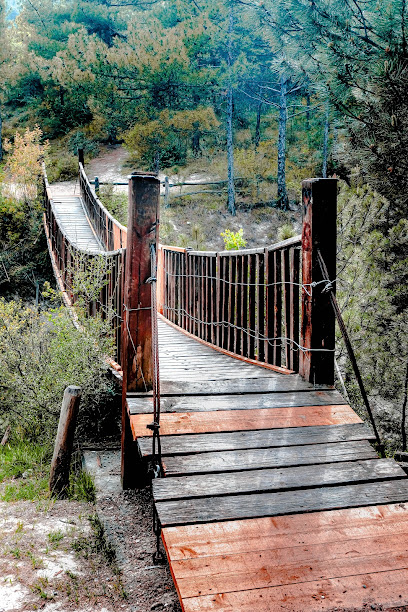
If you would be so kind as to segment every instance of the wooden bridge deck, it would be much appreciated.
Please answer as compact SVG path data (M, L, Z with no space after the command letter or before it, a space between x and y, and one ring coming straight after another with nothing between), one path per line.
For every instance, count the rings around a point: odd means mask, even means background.
M87 250L88 252L97 254L104 250L96 236L88 219L85 212L81 197L74 195L55 195L53 200L56 217L65 234L71 243L78 248Z
M408 481L402 469L392 459L379 459L370 442L374 439L368 429L337 391L326 387L314 388L296 375L284 375L236 360L199 343L160 320L160 361L162 396L161 434L165 478L153 481L154 500L162 528L162 537L184 612L223 611L276 611L299 612L404 606L408 604L408 499ZM143 461L148 461L151 454L151 440L146 425L152 421L152 401L148 394L128 394L128 409L132 428Z

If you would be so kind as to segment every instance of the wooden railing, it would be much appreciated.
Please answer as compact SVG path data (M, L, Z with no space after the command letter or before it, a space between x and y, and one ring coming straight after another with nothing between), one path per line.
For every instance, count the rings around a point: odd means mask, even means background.
M330 302L327 282L323 278L318 261L319 252L325 263L334 289L336 278L336 215L337 179L309 179L302 182L303 216L302 235L265 248L235 251L203 252L168 246L160 246L158 262L158 310L165 318L188 333L222 351L244 360L286 373L297 372L314 384L334 384L335 317Z
M280 369L298 371L299 364L300 304L300 261L301 235L269 247L236 251L204 252L161 246L159 253L159 278L158 301L159 311L170 321L196 337L244 360Z
M127 239L127 228L123 226L112 216L92 190L90 183L84 169L82 161L79 161L79 177L80 191L87 215L97 236L100 241L103 248L108 251L112 251L126 247Z
M122 340L121 327L123 311L123 290L124 284L125 250L121 249L106 251L102 249L97 253L79 248L72 243L65 233L58 220L48 182L45 166L43 167L44 207L44 223L49 251L56 279L64 301L67 307L71 309L74 321L78 324L75 313L72 309L78 298L78 290L76 286L80 281L81 275L85 278L92 266L97 268L101 289L92 290L90 296L85 296L86 306L89 315L93 315L99 312L103 319L108 319L114 334L114 362L120 362Z

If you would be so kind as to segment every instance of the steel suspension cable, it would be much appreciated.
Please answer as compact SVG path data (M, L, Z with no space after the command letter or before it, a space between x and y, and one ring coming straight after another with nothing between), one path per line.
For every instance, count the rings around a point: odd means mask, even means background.
M366 408L374 433L380 454L385 457L384 445L381 440L375 421L361 375L355 355L345 323L340 310L332 284L327 284L323 291L329 291L331 303L343 337L350 360L355 374L362 398ZM329 282L329 274L324 260L319 249L317 251L317 256L320 269L324 279Z

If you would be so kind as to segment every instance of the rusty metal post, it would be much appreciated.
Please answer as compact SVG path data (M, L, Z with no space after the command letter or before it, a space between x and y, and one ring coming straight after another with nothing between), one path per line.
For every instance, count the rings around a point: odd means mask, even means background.
M133 440L127 408L126 396L128 391L142 391L151 390L153 377L151 311L151 285L146 282L151 276L151 255L150 248L153 243L157 250L159 215L160 182L155 174L147 173L133 173L129 179L129 203L125 273L123 318L122 327L122 356L121 361L123 372L122 411L122 485L124 489L135 487L138 478L137 453L136 445Z
M84 168L84 149L82 148L78 148L78 161Z
M299 372L303 378L314 384L334 385L335 315L330 300L330 292L324 290L326 284L321 282L323 278L318 259L319 250L326 264L330 280L336 280L336 228L337 206L337 179L328 179L316 178L304 180L302 185L303 218L302 241L302 312L300 345L308 350L300 352Z

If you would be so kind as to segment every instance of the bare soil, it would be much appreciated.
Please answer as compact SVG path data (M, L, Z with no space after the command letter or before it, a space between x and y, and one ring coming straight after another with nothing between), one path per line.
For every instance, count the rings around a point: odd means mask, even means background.
M155 611L180 612L180 607L167 562L154 565L153 554L156 549L156 538L152 530L152 501L150 487L139 491L122 492L120 484L120 452L89 453L87 468L95 475L97 492L95 505L82 502L44 500L36 502L27 501L14 503L0 502L0 612L33 612L38 609L47 612L120 612L146 612Z
M120 575L115 566L107 561L93 532L88 518L95 511L91 504L63 501L47 501L37 502L24 501L12 503L1 502L0 507L0 543L1 551L0 570L2 579L0 583L0 612L16 612L41 610L45 612L68 611L86 612L97 609L106 612L113 612L119 609L130 610L124 593Z

